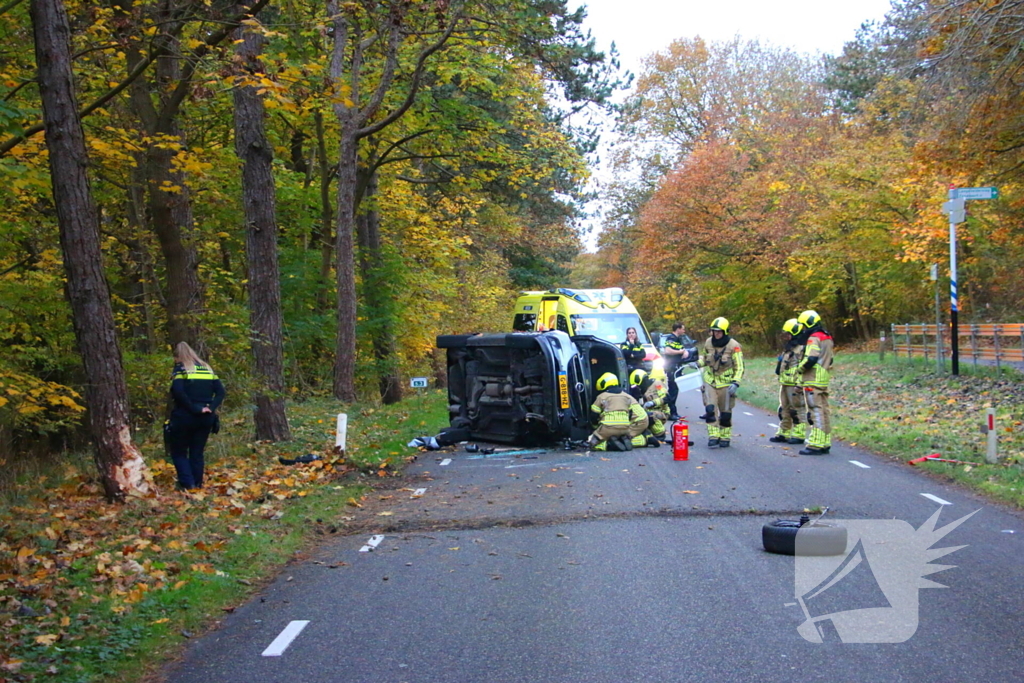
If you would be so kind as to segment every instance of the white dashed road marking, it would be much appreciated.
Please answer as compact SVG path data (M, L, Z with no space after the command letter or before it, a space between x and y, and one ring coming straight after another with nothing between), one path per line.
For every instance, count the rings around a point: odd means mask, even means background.
M931 494L925 493L921 493L920 495L933 501L941 505L952 505L952 503L944 500L938 497Z
M864 464L858 461L854 460L852 460L848 461L858 467L866 469L870 469L870 466Z
M288 625L263 652L261 656L268 657L281 656L285 650L290 644L301 632L309 622L307 619L302 621L291 621Z
M362 547L359 552L369 552L376 548L380 544L384 538L384 535L373 535L367 542L367 544Z
M779 425L771 423L767 423L769 427L775 428L778 429Z
M445 458L440 462L440 466L445 466L449 465L452 461L450 458Z
M744 415L751 416L753 416L753 413L747 412L744 411Z

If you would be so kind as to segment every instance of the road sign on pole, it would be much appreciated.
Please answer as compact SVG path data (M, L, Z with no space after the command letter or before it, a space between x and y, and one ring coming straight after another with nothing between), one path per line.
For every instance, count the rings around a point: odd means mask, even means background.
M976 200L985 200L996 199L999 195L998 188L994 187L976 187L972 188L954 188L949 191L949 199Z
M949 200L943 204L942 209L949 217L950 252L951 342L951 367L953 375L959 375L959 344L956 247L956 225L966 221L966 200L986 200L998 198L998 187L977 187L975 188L950 188L948 194Z

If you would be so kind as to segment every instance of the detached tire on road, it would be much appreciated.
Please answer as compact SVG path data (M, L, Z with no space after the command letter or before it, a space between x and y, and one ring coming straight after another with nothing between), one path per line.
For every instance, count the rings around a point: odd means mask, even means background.
M802 528L798 520L777 520L762 527L762 540L765 551L779 554L790 555L797 555L797 535L800 534L799 549L799 556L831 556L845 553L847 542L847 530L841 526L822 522L805 524Z

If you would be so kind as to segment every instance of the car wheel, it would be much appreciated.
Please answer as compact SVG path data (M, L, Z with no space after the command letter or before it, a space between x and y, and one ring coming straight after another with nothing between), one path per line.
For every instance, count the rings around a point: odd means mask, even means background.
M839 555L845 553L847 542L847 530L841 526L822 522L808 523L801 526L798 520L777 520L762 527L762 540L765 551L787 555L814 556L826 556Z
M436 347L440 349L451 348L463 348L467 346L466 341L469 337L469 335L439 335L436 339Z

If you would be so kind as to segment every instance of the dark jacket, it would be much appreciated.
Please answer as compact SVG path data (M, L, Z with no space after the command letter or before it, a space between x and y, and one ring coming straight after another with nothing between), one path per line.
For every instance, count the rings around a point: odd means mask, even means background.
M620 346L624 358L628 367L635 369L641 367L646 355L646 351L639 340L632 342L627 341L621 342Z
M190 373L180 364L176 364L172 374L171 394L174 402L174 408L172 412L181 415L201 415L204 407L208 407L211 411L215 412L222 402L225 395L225 389L222 383L213 371L206 367L197 365L194 372Z

